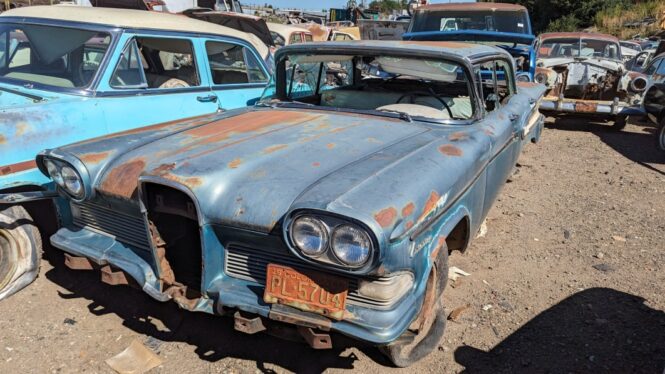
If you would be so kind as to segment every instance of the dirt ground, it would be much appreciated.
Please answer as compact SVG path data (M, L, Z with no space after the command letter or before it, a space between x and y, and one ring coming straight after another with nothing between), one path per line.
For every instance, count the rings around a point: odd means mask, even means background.
M448 321L447 331L437 350L414 367L402 372L555 372L664 373L665 356L665 154L656 150L652 128L630 124L624 132L615 133L586 119L561 118L555 121L549 118L541 143L527 146L513 180L507 184L488 217L486 235L474 241L465 254L454 253L449 263L471 274L449 283L445 296L447 313L461 307L457 321ZM63 266L61 253L51 250L46 253L39 279L27 289L0 303L0 373L112 373L104 361L124 350L135 338L153 349L164 362L153 373L208 373L339 372L351 369L372 373L395 371L377 350L335 335L336 350L314 351L305 346L261 334L249 336L233 331L233 320L181 311L172 303L162 304L129 287L111 287L100 282L98 273L72 271Z

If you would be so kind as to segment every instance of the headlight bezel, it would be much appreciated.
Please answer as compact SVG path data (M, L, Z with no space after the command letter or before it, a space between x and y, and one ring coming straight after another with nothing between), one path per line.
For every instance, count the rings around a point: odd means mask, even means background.
M291 250L299 257L307 261L313 262L324 265L329 265L334 268L354 273L361 273L371 268L379 256L377 240L372 230L367 226L361 222L353 219L323 212L313 211L301 211L292 214L285 224L284 236ZM365 234L369 240L369 254L366 261L357 265L347 264L336 255L332 247L332 236L337 228L346 225L351 226ZM293 229L296 221L305 217L309 217L321 221L327 230L327 244L323 253L315 256L308 255L301 250L295 242Z
M37 164L42 173L54 181L58 190L65 196L76 202L81 202L92 197L92 190L90 186L88 171L79 159L72 157L63 157L50 153L53 151L44 151L37 156ZM61 171L65 168L69 168L77 178L81 186L81 190L79 194L67 187L65 179ZM48 168L49 163L55 166L62 180L60 183L55 180Z

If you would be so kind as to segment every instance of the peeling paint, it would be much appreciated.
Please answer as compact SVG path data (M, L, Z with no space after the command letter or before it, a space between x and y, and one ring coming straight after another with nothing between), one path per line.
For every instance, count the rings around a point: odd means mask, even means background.
M335 148L335 143L329 143L325 146L329 149L331 149Z
M464 140L469 138L469 136L467 132L462 131L458 131L458 132L451 133L448 137L449 140L452 141L459 141Z
M397 210L393 207L389 207L380 211L374 215L376 222L382 227L387 227L391 226L394 222L397 216Z
M138 177L144 169L146 164L144 158L139 158L120 165L112 169L104 179L100 187L100 190L106 193L126 198L130 198L133 197L137 189Z
M99 152L95 153L90 153L84 154L80 156L80 160L86 163L95 164L96 164L104 160L109 157L110 153L111 152Z
M233 169L237 168L242 164L242 160L237 158L228 163L228 167Z
M412 202L409 203L403 207L402 212L402 217L406 217L411 215L414 212L415 208L415 204Z
M436 209L437 203L440 198L440 195L435 191L431 191L428 199L425 203L423 210L419 219L419 221L421 221L425 219L430 213Z
M263 151L264 154L270 154L280 150L283 149L287 148L289 146L286 144L278 144L265 148Z
M320 162L313 162L312 165L314 167L319 167L321 165Z
M439 152L445 155L458 157L463 155L463 151L459 148L451 144L446 144L439 147Z

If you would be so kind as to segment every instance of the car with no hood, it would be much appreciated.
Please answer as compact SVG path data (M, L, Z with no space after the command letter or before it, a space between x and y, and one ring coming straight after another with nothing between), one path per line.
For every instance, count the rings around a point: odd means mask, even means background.
M538 55L535 80L547 87L546 95L541 104L540 110L555 113L589 114L603 117L614 121L613 127L618 130L625 128L627 115L642 116L643 112L640 105L647 81L643 74L626 70L622 60L621 49L618 39L614 36L596 33L563 32L541 34L536 41Z
M72 215L51 239L52 245L66 252L67 264L74 269L101 268L103 281L120 285L131 279L156 300L175 300L183 309L234 316L236 329L251 334L281 323L293 326L313 348L331 348L330 331L375 344L398 366L408 366L436 348L446 325L441 296L446 286L448 251L466 249L513 169L524 144L538 139L544 120L537 107L545 87L534 83L516 84L512 56L497 47L451 42L356 41L299 44L278 49L274 76L256 107L162 125L42 152L36 161L44 174L59 182L59 191L70 203Z
M53 189L49 179L37 170L33 158L40 150L148 125L247 106L257 100L269 78L270 49L253 35L182 16L132 10L60 6L35 6L11 10L0 15L0 193L24 193ZM7 200L0 200L0 221L7 224L0 227L0 236L12 239L0 242L0 300L34 279L39 261L40 243L37 228L32 223L32 214L40 228L54 227L56 219L51 204L17 205L23 197L16 195ZM7 261L19 262L15 267L4 266Z

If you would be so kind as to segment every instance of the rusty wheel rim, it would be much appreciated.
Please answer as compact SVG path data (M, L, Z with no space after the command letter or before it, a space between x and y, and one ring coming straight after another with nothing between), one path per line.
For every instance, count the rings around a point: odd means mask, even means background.
M434 323L438 309L438 302L437 271L436 267L433 267L428 278L423 305L419 314L415 321L410 327L410 329L417 329L417 332L411 342L404 347L404 353L408 354L426 337L427 337Z
M0 228L0 291L9 284L13 277L17 267L17 245L16 241L8 230Z

